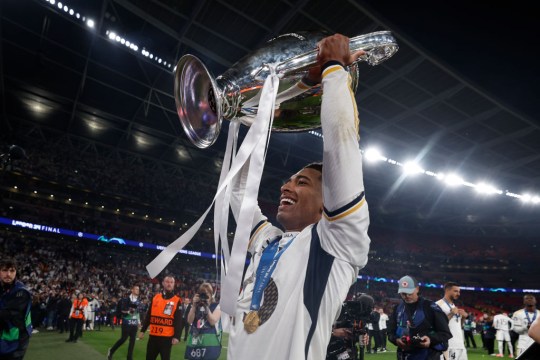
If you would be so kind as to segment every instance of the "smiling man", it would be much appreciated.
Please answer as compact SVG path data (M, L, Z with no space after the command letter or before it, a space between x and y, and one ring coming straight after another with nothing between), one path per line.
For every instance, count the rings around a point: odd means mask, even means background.
M31 294L20 281L16 280L17 270L17 265L14 259L5 258L0 261L0 278L1 282L0 293L0 359L7 359L14 360L23 359L28 345L32 330L30 314L31 298Z
M358 115L349 73L343 68L363 53L350 54L348 37L335 35L320 41L318 58L319 70L310 72L312 80L322 75L323 97L321 111L321 120L324 137L323 164L310 164L289 178L282 186L277 218L284 230L271 225L259 210L255 214L249 248L251 262L245 276L228 343L228 358L237 360L250 359L325 359L333 323L336 319L350 287L355 281L359 270L366 265L370 241L367 234L369 215L364 193L362 159L358 143ZM247 171L242 171L231 204L237 218L240 206L239 200L244 190Z

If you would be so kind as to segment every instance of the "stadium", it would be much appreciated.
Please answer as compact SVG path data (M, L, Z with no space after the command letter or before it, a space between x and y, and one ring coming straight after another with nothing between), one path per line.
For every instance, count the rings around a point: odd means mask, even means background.
M538 273L540 221L540 122L534 108L538 94L538 70L531 51L533 28L532 12L513 4L506 8L461 2L438 5L426 2L387 5L371 0L228 1L122 0L29 0L0 2L0 245L2 257L14 257L18 262L17 277L32 292L31 317L34 330L25 359L104 359L120 335L120 317L115 311L118 303L136 283L140 288L141 314L146 312L154 294L162 290L161 278L168 273L175 278L174 294L192 300L201 283L211 283L219 299L221 290L221 252L216 249L213 211L204 221L199 219L212 203L220 182L230 124L225 120L214 144L202 150L191 142L181 126L174 93L176 63L185 54L197 55L213 75L221 75L241 59L283 34L315 30L352 36L390 30L400 48L391 58L375 66L360 64L356 100L359 118L364 184L370 219L368 260L344 300L355 300L362 294L371 295L376 306L389 315L400 301L399 279L409 274L419 281L421 296L434 301L444 297L444 283L457 282L462 292L455 304L474 319L475 347L467 347L469 359L480 359L493 354L485 347L482 326L486 318L523 309L524 294L539 295ZM259 207L272 223L276 224L282 184L306 164L323 160L324 135L320 128L303 132L271 133L258 194ZM66 343L59 324L61 300L80 294L96 302L91 325L85 322L82 336L76 344ZM146 266L170 244L200 221L200 229L157 277L150 276ZM389 343L384 353L371 353L375 346L364 348L366 358L396 359L396 347ZM148 336L136 342L133 359L145 359ZM232 247L237 224L229 216L226 242ZM182 341L172 349L172 358L183 359L187 341ZM228 331L224 332L220 359L227 359ZM113 355L117 359L127 356L126 345ZM248 127L241 126L240 141L248 136Z

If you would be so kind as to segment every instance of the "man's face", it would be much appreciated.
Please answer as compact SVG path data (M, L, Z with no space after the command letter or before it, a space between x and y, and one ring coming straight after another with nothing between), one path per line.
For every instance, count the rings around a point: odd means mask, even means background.
M404 302L409 304L416 303L418 300L419 287L416 287L413 292L414 293L408 294L404 293L400 293L400 295Z
M536 305L536 299L534 296L530 295L525 295L524 298L524 305L527 307L535 307Z
M186 297L184 299L184 304L187 305L190 303L190 299Z
M10 285L14 283L16 276L16 269L12 267L8 268L4 268L0 269L0 276L1 280L4 285Z
M307 226L317 222L321 217L323 208L322 191L322 174L318 170L307 168L300 171L289 179L281 188L280 204L278 208L277 217L278 222L288 231L301 231Z
M140 292L140 290L139 286L133 286L132 290L132 294L135 296L138 296Z
M460 296L460 287L456 286L452 286L454 287L449 288L446 292L450 300L451 298L452 302L456 301Z
M172 291L174 288L175 281L174 278L170 277L165 277L162 283L164 290L168 291Z

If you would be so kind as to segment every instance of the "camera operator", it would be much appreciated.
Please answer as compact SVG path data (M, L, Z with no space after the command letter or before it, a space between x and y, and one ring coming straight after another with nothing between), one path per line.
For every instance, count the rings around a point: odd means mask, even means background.
M326 360L359 359L363 360L363 349L369 338L366 329L373 307L374 301L372 297L362 294L357 300L345 302L342 307L341 312L336 322L334 323L329 344L327 348ZM359 357L356 346L358 340L360 348Z
M448 341L452 336L449 329L447 318L439 306L432 302L419 296L419 287L417 281L413 278L409 276L404 276L399 281L399 287L398 292L403 300L396 305L389 321L388 328L388 340L398 347L397 354L397 360L439 360L443 351L448 348Z
M198 292L193 298L191 307L188 314L187 320L190 325L191 323L188 340L186 346L185 359L201 360L199 359L210 360L218 359L221 352L221 340L222 336L221 321L221 311L218 304L214 299L213 287L208 283L204 283L199 286Z

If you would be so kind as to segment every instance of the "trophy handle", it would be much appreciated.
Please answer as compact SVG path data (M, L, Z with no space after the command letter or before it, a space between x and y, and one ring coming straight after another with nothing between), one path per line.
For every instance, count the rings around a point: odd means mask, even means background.
M367 52L357 60L359 61L365 61L370 65L377 65L389 58L397 52L398 46L390 31L380 31L354 37L350 39L350 46L351 52L355 52L359 50L363 50ZM284 61L277 65L276 70L279 75L286 75L295 72L305 70L316 64L317 56L317 49L298 55Z
M202 62L196 57L192 55L184 55L178 62L175 74L174 94L177 112L184 130L191 142L199 148L206 148L212 145L216 140L220 132L222 117L222 97L216 81Z

